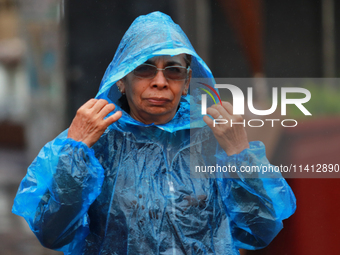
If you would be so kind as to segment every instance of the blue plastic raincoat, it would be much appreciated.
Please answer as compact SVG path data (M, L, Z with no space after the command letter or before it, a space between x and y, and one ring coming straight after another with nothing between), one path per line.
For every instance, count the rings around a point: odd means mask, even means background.
M67 138L67 130L45 145L31 165L19 188L13 207L13 212L25 218L31 229L43 245L49 248L62 251L66 254L116 254L238 254L238 248L254 249L264 247L275 237L282 227L282 220L290 216L295 210L295 198L290 188L279 173L272 173L269 177L275 178L246 178L257 176L238 173L236 178L193 178L190 173L190 165L231 165L235 166L269 164L266 158L263 144L259 142L250 143L250 148L230 157L219 147L210 130L204 123L200 114L190 114L190 96L184 96L181 101L179 108L174 118L169 123L161 125L145 125L131 118L129 114L123 112L122 118L108 128L99 140L91 149L83 143ZM159 12L155 12L148 15L137 18L125 34L117 51L103 78L97 97L116 103L119 96L115 83L149 58L159 55L174 55L185 53L193 56L191 66L193 77L204 77L213 80L210 70L194 50L183 31L166 15Z

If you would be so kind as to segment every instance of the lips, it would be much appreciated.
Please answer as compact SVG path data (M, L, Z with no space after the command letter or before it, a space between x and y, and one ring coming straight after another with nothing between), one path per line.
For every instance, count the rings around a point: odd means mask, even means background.
M146 99L150 104L155 105L162 105L167 103L171 101L170 99L166 98L148 98Z

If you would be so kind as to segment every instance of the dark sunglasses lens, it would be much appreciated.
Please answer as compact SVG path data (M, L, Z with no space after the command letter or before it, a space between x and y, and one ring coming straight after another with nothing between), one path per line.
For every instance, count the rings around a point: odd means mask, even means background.
M133 72L135 76L145 78L149 78L154 76L157 70L156 67L148 65L141 65L137 67Z
M164 73L165 77L172 80L182 80L186 79L187 75L187 69L185 67L175 66L169 66L171 67L166 67Z

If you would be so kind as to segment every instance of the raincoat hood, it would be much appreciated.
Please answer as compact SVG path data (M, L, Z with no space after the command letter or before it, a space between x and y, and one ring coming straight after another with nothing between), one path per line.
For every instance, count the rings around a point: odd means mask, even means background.
M172 56L184 53L192 56L192 60L190 66L192 70L192 78L207 78L210 85L214 84L213 76L210 70L203 60L198 56L187 37L181 28L167 15L157 11L137 18L126 32L121 41L114 57L107 69L102 80L98 94L96 96L97 99L104 99L111 103L117 104L118 100L121 95L117 90L116 82L125 76L147 60L153 57L163 55L170 55ZM194 107L198 110L190 112L190 104L198 104L199 99L188 96L182 96L179 108L173 120L168 123L161 125L156 125L162 129L171 132L179 130L205 126L200 113L200 108ZM118 124L124 125L127 123L135 125L150 126L133 119L130 115L123 111L123 115L117 124L112 125L116 129ZM117 110L122 110L118 105Z

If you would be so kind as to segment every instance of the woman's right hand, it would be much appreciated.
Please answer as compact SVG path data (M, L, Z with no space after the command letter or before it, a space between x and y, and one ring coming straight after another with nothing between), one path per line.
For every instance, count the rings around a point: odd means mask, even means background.
M115 109L115 104L109 104L106 100L102 99L91 99L78 109L75 117L72 122L69 128L68 133L68 138L71 138L77 141L81 141L90 147L96 143L105 131L107 127L118 120L122 116L122 112L118 111L109 117L104 119L107 115Z

